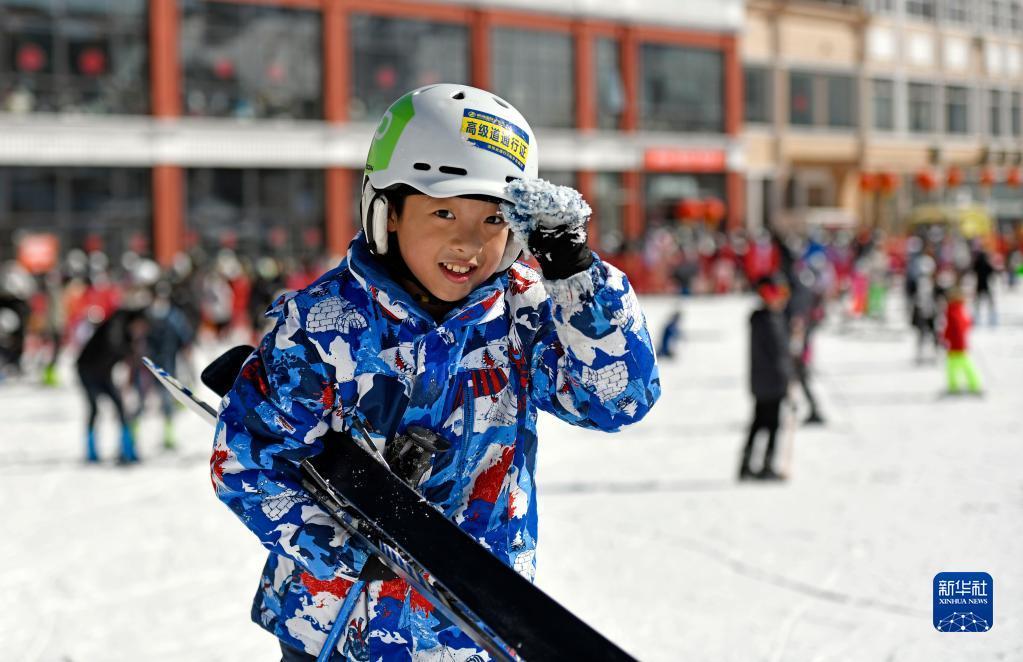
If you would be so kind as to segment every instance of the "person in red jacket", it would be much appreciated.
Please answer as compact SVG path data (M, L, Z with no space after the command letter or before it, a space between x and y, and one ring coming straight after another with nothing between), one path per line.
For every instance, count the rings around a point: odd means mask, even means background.
M950 293L946 311L946 316L943 337L947 350L947 360L946 365L949 393L959 393L959 378L961 374L965 374L968 388L971 393L977 394L981 393L981 385L979 376L973 363L968 354L968 336L971 325L971 320L965 306L963 295L957 288Z

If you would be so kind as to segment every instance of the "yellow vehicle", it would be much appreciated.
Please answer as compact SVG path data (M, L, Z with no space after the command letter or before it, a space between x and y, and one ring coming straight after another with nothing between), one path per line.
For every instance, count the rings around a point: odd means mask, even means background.
M995 222L987 208L981 205L974 204L963 206L935 205L923 205L915 208L910 212L909 223L911 230L934 225L957 227L960 235L968 239L989 237L995 232Z

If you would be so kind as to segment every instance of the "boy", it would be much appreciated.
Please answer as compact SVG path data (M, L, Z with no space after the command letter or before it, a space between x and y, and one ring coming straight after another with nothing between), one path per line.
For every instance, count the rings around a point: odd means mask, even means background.
M485 91L462 85L441 84L417 89L392 104L381 121L367 157L361 211L363 227L341 264L304 290L281 298L269 309L277 324L247 361L222 406L211 464L216 493L271 550L252 612L253 619L280 639L285 660L332 659L490 659L400 579L370 581L345 622L335 623L342 602L368 556L299 486L298 463L322 450L326 429L347 430L356 422L370 431L379 446L414 424L436 432L450 444L417 483L424 497L504 562L532 579L537 521L534 480L537 407L579 426L611 431L641 419L658 397L659 387L652 346L638 302L624 275L588 251L584 226L590 210L576 191L537 180L536 140L524 118L506 102ZM515 261L526 246L540 263L542 275ZM331 649L321 652L331 630L344 628Z
M764 277L757 282L756 289L763 304L750 317L750 379L751 391L755 399L755 412L743 452L739 474L739 481L752 478L764 480L779 480L785 477L775 471L773 463L782 402L787 393L793 370L793 364L789 346L789 331L783 314L788 298L788 289L770 277ZM756 436L761 429L769 434L759 472L752 471L751 462Z

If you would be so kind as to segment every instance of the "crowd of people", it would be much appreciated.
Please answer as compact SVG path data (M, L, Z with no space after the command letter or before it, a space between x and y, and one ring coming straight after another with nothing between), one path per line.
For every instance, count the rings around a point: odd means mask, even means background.
M176 447L173 400L141 365L143 355L171 371L190 369L189 354L198 340L253 341L266 332L263 314L267 306L282 292L307 286L323 271L323 266L311 260L290 265L268 255L251 261L225 249L214 256L180 254L170 269L162 269L153 261L128 252L114 263L103 252L70 251L60 265L43 274L30 274L14 261L5 264L0 275L0 380L21 375L37 376L46 387L59 385L58 359L63 355L72 356L78 383L88 404L84 436L86 462L99 462L96 427L100 401L110 402L121 427L118 461L127 464L140 461L135 445L140 417L150 400L158 400L163 418L163 447L170 451Z
M740 479L780 479L786 473L773 465L777 436L790 384L803 395L806 425L825 422L811 385L814 333L829 313L843 326L857 319L885 321L891 289L902 281L909 325L914 331L917 363L933 362L944 352L948 393L958 393L964 377L968 393L982 393L982 380L967 350L970 325L984 312L989 325L998 322L993 280L1004 272L1009 287L1016 287L1022 262L1018 247L1006 241L991 246L934 229L891 241L876 233L856 235L846 232L703 234L672 252L671 288L684 295L753 291L762 304L751 320L751 389L756 405L739 472ZM265 332L263 311L281 292L303 288L329 265L311 260L287 263L269 255L250 260L225 249L214 255L180 254L169 270L130 252L114 262L101 252L70 251L59 266L43 274L28 274L15 261L5 264L0 279L0 379L29 372L51 387L58 383L57 362L62 353L73 357L79 383L88 405L85 433L86 460L99 461L95 433L99 402L110 401L121 426L120 462L138 462L135 446L139 419L149 399L158 401L163 418L163 448L174 449L173 402L141 366L140 356L147 355L173 372L199 339L254 342ZM672 359L683 336L681 307L665 322L657 352L662 359ZM767 436L764 453L754 454L754 440L763 431ZM754 455L762 456L757 472L751 469ZM973 320L967 309L968 294L973 298ZM179 368L188 371L192 363L183 360Z
M805 401L805 424L823 424L825 420L811 386L814 333L828 315L836 317L840 329L860 320L887 323L890 293L899 281L903 282L908 324L916 333L915 361L920 364L934 362L944 352L948 395L960 395L963 380L968 394L982 395L982 379L969 353L969 330L985 309L988 325L998 324L994 282L1004 273L1009 288L1015 288L1023 265L1017 244L967 239L936 227L893 241L878 233L854 236L847 233L761 234L751 245L742 237L722 240L724 244L692 264L703 265L676 272L677 289L684 294L691 293L695 279L703 291L754 291L760 304L750 318L749 387L755 403L753 418L742 451L738 476L740 480L783 480L788 472L775 461L778 437L786 412L795 412L795 399ZM681 310L675 311L663 326L657 354L668 361L678 355L677 344L682 337ZM973 316L966 301L973 297Z

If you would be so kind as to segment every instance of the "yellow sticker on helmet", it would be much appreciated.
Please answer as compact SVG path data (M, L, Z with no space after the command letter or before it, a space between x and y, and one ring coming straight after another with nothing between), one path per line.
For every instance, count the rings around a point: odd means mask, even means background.
M523 129L508 121L488 113L471 109L464 109L460 131L471 144L504 157L516 165L520 170L524 170L530 148L528 135Z

